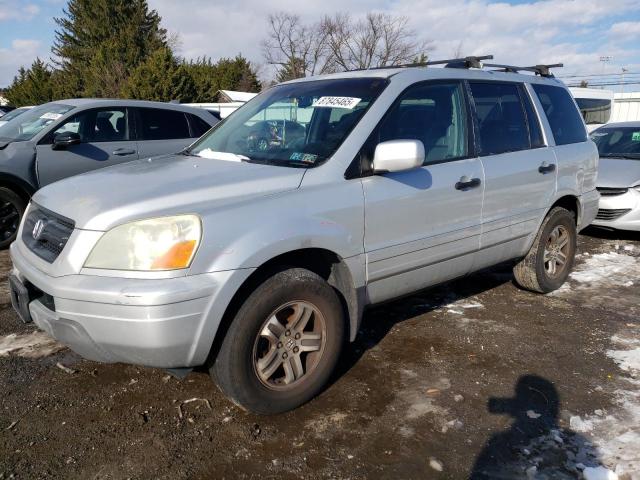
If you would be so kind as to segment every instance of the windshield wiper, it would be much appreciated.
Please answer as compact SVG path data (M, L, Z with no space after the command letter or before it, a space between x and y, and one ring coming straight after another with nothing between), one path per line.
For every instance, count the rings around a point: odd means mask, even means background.
M606 154L600 154L601 157L610 158L632 159L640 159L640 153L608 153Z
M297 168L309 168L314 165L310 163L293 160L258 158L253 158L247 161L248 163L252 163L268 165L279 166L285 166Z

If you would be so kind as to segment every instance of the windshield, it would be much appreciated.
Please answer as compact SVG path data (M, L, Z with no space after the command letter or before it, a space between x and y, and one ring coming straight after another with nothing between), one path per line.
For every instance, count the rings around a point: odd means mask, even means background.
M635 127L605 127L598 129L591 134L591 137L596 144L601 157L607 157L640 158L640 125Z
M312 167L322 163L334 153L388 83L385 79L358 78L309 81L277 86L260 95L235 112L202 138L186 153L207 158L236 161L240 160L284 166Z
M75 107L69 105L53 103L48 103L31 109L19 115L0 127L0 140L5 141L28 141L46 127L57 120Z
M26 108L22 107L24 108L19 108L12 111L6 114L0 118L0 123L1 121L3 125L4 124L23 113L29 110L29 108Z
M611 114L611 100L607 99L579 98L575 98L576 102L584 119L586 125L604 124L609 121Z

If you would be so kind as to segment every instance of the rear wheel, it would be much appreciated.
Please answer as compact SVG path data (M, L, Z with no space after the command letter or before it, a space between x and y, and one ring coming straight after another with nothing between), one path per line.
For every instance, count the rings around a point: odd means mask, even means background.
M0 187L0 249L6 249L16 238L18 228L26 207L25 201L17 194L13 191L5 187Z
M342 347L344 335L344 315L340 301L336 293L321 277L305 269L294 268L277 273L260 285L246 300L231 323L210 371L213 378L224 393L238 405L247 410L261 414L273 414L293 409L308 401L320 392L328 380L335 366Z
M519 262L514 268L514 274L516 281L522 288L541 293L547 293L557 289L565 282L573 266L577 243L577 233L574 215L566 209L559 207L554 207L549 213L543 222L532 246L526 257Z

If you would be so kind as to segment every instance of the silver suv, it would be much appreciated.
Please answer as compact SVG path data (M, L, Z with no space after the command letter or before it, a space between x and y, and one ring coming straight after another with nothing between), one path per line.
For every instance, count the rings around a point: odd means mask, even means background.
M281 412L297 407L319 393L331 375L346 340L355 340L365 308L515 258L514 279L524 288L545 294L561 286L572 268L576 246L576 232L595 219L599 196L595 188L598 155L568 89L541 68L536 76L508 71L466 68L404 68L367 70L303 79L276 86L257 96L181 154L137 161L66 179L45 187L34 195L11 251L14 267L10 281L14 307L24 321L34 321L38 326L88 359L179 369L205 365L223 392L240 407L262 414Z

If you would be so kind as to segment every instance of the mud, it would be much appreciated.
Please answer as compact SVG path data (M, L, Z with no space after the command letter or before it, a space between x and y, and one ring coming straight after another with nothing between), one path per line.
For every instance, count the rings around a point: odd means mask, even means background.
M581 478L583 469L603 464L624 478L640 478L640 440L632 434L640 430L640 373L637 366L640 341L640 236L622 237L595 231L580 236L580 250L575 273L566 287L546 297L520 290L513 284L510 265L503 265L367 311L356 342L347 348L333 381L322 395L296 411L274 417L258 417L241 411L222 396L202 369L179 382L164 371L121 364L109 365L89 362L41 338L33 326L22 325L11 309L6 289L0 290L0 454L0 479L17 478L139 479L154 478L337 478L366 479L483 478L482 471L503 478ZM1 269L5 274L10 270L7 252L0 253ZM17 338L24 343L37 339L26 347L11 349ZM195 398L207 400L182 403Z

